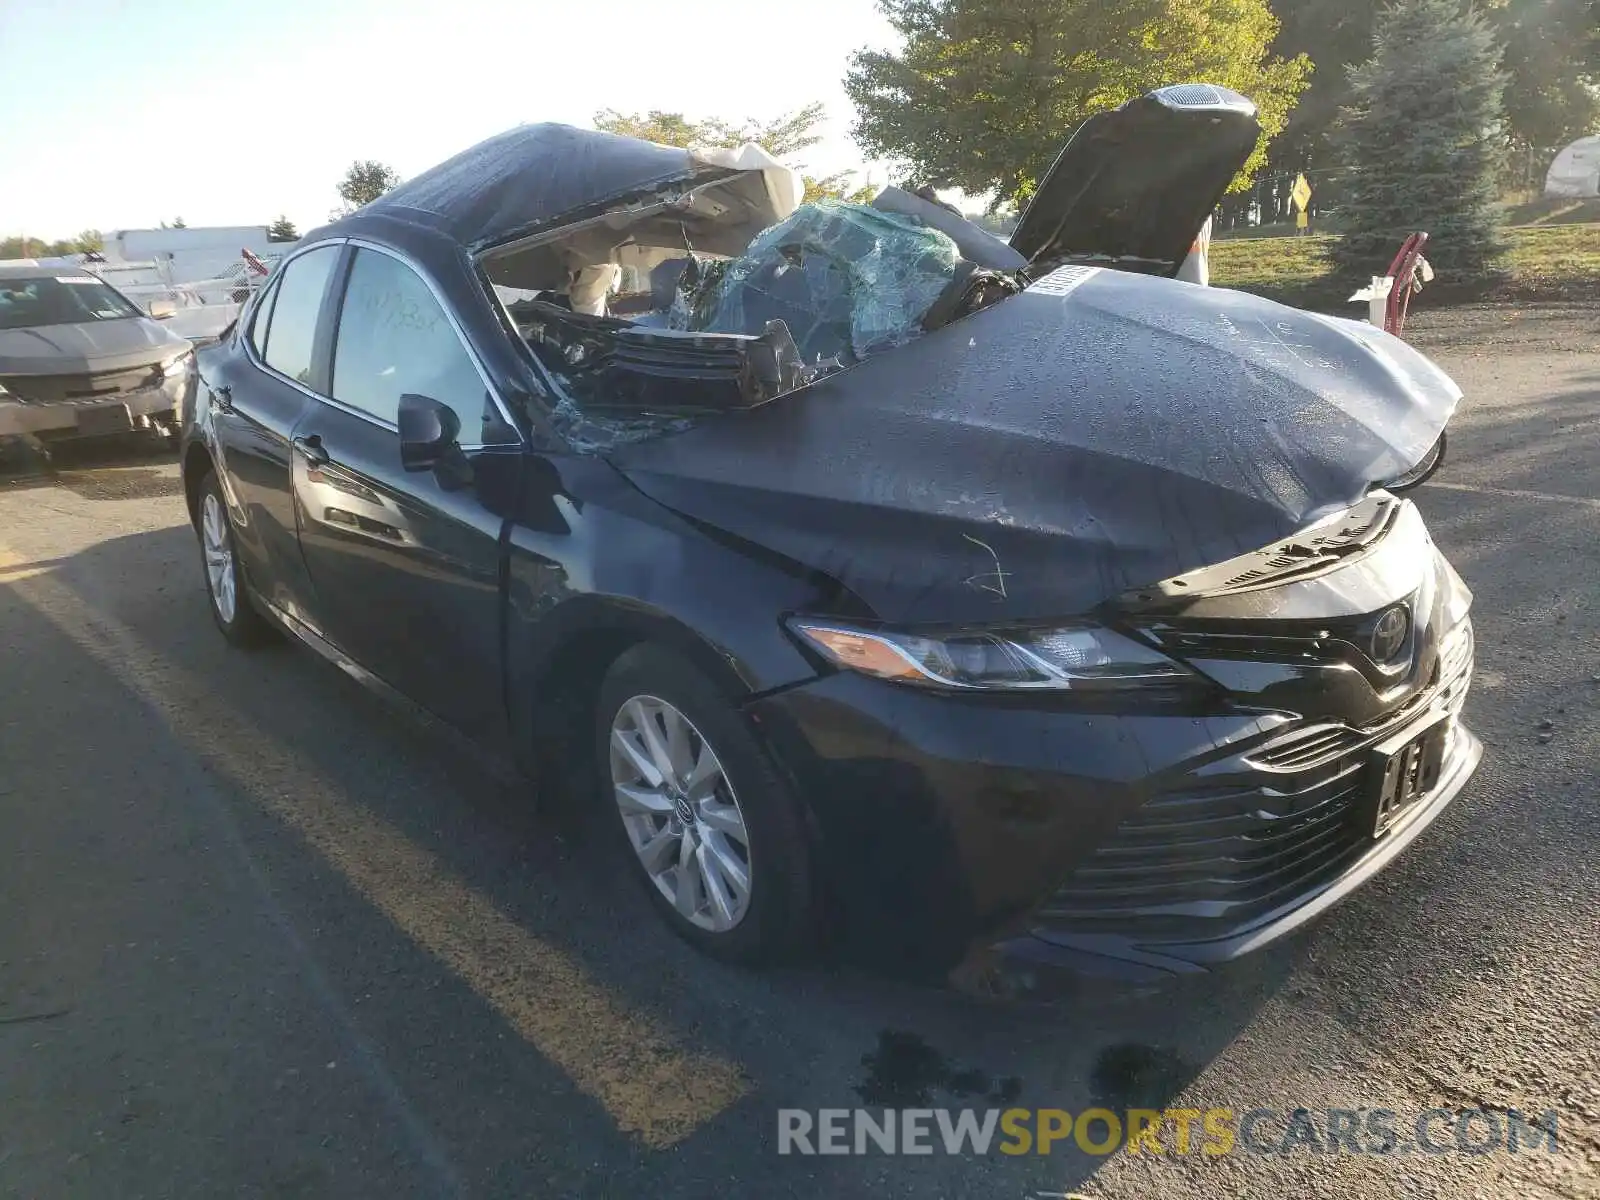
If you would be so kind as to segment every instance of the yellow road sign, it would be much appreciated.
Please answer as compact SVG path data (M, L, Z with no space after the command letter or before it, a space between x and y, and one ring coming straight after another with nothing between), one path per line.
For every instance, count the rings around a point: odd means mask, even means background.
M1312 189L1304 174L1298 174L1291 190L1291 198L1297 210L1303 214L1307 208L1312 194Z
M1308 227L1308 214L1303 210L1296 213L1296 224L1297 228L1304 229Z

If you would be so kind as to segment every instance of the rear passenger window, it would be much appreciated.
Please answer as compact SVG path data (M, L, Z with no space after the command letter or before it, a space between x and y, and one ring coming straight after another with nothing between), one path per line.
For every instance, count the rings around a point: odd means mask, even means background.
M249 333L249 339L258 356L264 359L268 332L272 308L277 292L276 279L270 285L270 290L262 298L255 311Z
M310 387L316 325L326 286L338 258L340 245L331 244L305 253L287 263L278 284L263 349L256 330L257 345L266 363L279 373Z
M462 444L473 445L516 440L500 418L483 379L462 340L425 281L406 264L386 254L362 248L356 253L345 292L335 347L332 398L394 425L401 395L410 393L426 396L452 408L460 419Z

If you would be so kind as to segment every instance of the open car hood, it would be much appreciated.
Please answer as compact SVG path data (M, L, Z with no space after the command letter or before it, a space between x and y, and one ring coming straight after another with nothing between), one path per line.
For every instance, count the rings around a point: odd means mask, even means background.
M685 516L829 575L884 621L954 623L1058 618L1083 613L1127 591L1268 546L1359 500L1425 458L1462 395L1446 375L1407 344L1361 323L1296 310L1236 291L1198 288L1124 272L1066 265L1014 297L779 400L648 441L613 447L609 458L646 494Z
M1093 116L1076 131L1045 176L1010 240L1011 246L1038 267L1066 261L1104 261L1104 265L1164 275L1175 275L1199 230L1253 150L1261 134L1254 103L1233 91L1210 84L1182 84L1161 88L1111 111Z

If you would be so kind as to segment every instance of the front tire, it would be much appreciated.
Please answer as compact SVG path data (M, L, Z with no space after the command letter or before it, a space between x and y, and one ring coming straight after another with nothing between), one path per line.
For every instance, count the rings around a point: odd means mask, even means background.
M678 935L706 954L731 962L754 964L792 957L810 941L814 919L809 844L799 804L771 764L762 745L716 685L683 656L660 646L644 645L626 652L611 668L601 688L595 733L602 806L616 814L608 820L613 838L664 919Z
M197 528L210 610L218 627L230 643L241 648L252 648L271 640L272 630L250 599L240 571L232 523L215 471L209 471L200 484Z

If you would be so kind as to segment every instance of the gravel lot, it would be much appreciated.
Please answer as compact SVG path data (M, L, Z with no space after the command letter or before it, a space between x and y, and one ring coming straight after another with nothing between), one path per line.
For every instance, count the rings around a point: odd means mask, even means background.
M1443 477L1418 495L1436 537L1475 591L1480 664L1467 717L1487 745L1483 768L1465 795L1389 873L1300 938L1222 974L1147 996L1100 988L1057 1012L994 1008L837 969L747 975L686 956L631 886L530 807L526 789L383 705L308 654L285 646L250 657L227 650L210 625L175 468L168 459L79 454L48 474L0 479L0 1195L29 1197L548 1196L971 1197L1600 1196L1600 570L1600 312L1579 308L1483 308L1419 314L1411 332L1466 388ZM960 1107L963 1069L1014 1082L1019 1106L1389 1108L1407 1124L1430 1106L1559 1113L1559 1151L1361 1155L1300 1147L1287 1154L1089 1156L1063 1142L1051 1156L787 1157L777 1155L777 1109L852 1106L860 1093Z

